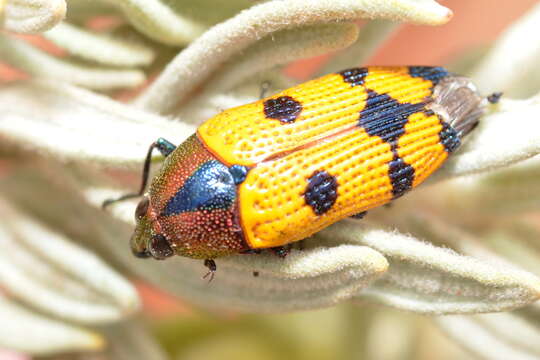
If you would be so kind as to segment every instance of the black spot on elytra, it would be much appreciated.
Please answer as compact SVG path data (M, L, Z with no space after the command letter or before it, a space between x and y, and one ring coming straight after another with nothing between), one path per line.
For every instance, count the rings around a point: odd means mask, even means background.
M393 144L404 132L404 126L408 121L408 117L412 114L422 110L426 104L421 103L417 104L401 103L386 94L379 94L373 90L367 89L368 96L365 108L360 112L359 125L371 136L379 136L383 141Z
M446 152L451 153L455 151L459 147L461 143L460 137L455 129L447 123L438 115L442 128L438 134L440 143L444 146ZM424 110L424 114L429 117L437 114L431 109L426 109L428 110Z
M431 81L435 86L441 79L450 75L448 71L442 67L420 66L409 66L409 72L410 76L415 77L419 77Z
M339 72L345 82L349 83L353 86L363 85L366 77L367 76L369 71L367 68L363 67L361 68L353 68L349 69Z
M455 151L459 147L461 142L458 134L456 130L447 123L441 119L442 128L438 135L441 143L444 147L447 153L451 153Z
M406 193L412 186L414 178L415 172L413 167L405 162L402 158L398 156L397 151L393 151L394 156L393 160L389 164L389 176L391 180L393 198L395 199L400 197Z
M335 177L324 171L315 171L308 180L308 185L304 194L305 202L312 208L316 215L321 215L330 210L337 198L337 187L338 185Z
M460 137L455 129L443 120L441 116L437 115L439 118L440 123L442 127L438 134L440 143L444 146L446 152L451 153L455 151L459 147L461 143ZM424 114L429 117L437 114L434 111L430 109L424 110Z
M384 141L390 144L394 157L389 163L389 176L391 180L393 197L398 198L411 188L414 180L415 173L414 168L399 157L397 149L398 140L405 132L404 128L408 121L408 117L412 114L423 110L426 104L422 103L417 104L405 103L401 103L390 96L386 94L379 94L373 90L367 89L368 96L365 108L360 112L359 125L371 136L378 136Z
M264 101L264 113L267 118L275 119L280 121L284 123L289 123L293 122L297 119L299 115L302 110L302 106L300 102L289 96L281 96L277 98L272 98Z

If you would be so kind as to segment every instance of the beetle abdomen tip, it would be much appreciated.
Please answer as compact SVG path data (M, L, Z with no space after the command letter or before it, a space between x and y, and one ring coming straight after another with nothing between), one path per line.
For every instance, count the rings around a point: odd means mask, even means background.
M434 89L433 98L434 102L428 106L439 115L449 125L456 131L458 136L462 138L468 134L478 123L479 119L484 112L485 104L484 100L479 94L475 86L468 78L459 76L450 76L441 80Z

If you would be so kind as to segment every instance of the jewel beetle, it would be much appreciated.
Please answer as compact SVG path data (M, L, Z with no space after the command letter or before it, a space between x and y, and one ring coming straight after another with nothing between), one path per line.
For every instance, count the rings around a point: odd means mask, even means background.
M204 122L192 136L177 147L161 137L150 146L144 166L143 181L139 195L144 195L152 152L155 148L165 156L165 161L136 210L136 227L131 240L131 249L136 256L162 259L175 255L204 259L211 275L216 269L214 258L236 253L253 253L269 247L282 256L286 254L282 246L306 238L329 225L349 216L361 217L368 210L397 199L421 183L458 149L463 139L477 124L487 104L497 102L501 94L496 92L487 98L481 97L469 79L449 72L441 67L406 66L402 67L371 67L353 68L312 80L253 103L226 110Z

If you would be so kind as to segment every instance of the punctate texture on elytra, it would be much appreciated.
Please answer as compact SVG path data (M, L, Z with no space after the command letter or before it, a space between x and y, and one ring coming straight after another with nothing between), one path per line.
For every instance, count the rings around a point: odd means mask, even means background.
M431 174L459 147L462 138L475 127L487 101L479 96L470 80L450 73L441 67L410 66L353 68L310 81L256 102L224 111L202 124L196 133L169 155L160 172L153 181L149 193L150 204L145 215L140 217L132 242L138 252L145 251L160 239L160 249L164 238L174 253L189 257L209 259L249 250L276 247L303 239L340 220L397 199L421 183Z

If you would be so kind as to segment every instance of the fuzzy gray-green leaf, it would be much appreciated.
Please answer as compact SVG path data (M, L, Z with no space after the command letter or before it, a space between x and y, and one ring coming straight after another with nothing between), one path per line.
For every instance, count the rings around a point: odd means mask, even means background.
M540 298L540 279L530 273L497 263L482 261L422 242L412 237L382 230L365 229L352 221L337 224L321 232L318 236L323 239L327 238L333 241L355 243L372 247L383 254L389 261L389 270L382 278L358 294L360 298L368 298L384 304L420 313L435 314L493 312L514 309L532 303Z

